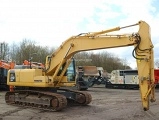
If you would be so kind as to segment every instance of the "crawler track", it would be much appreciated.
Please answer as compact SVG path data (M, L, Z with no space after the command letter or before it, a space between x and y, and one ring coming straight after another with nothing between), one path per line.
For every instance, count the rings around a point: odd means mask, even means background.
M7 92L5 95L5 100L7 104L16 105L25 107L36 108L44 110L53 111L59 111L63 109L67 106L67 102L73 101L78 104L82 105L86 105L90 103L92 99L91 95L89 93L82 91L71 90L65 89L58 89L63 92L56 93L50 92L45 92L30 90L22 90L11 92ZM68 93L72 95L73 96L69 96L65 95L67 93L68 95ZM74 96L76 97L71 97Z
M63 95L58 94L49 92L44 92L36 91L24 90L26 91L21 91L7 92L5 96L5 100L7 104L19 105L21 106L30 107L46 110L53 111L57 111L61 110L66 107L67 103L67 100L65 96Z

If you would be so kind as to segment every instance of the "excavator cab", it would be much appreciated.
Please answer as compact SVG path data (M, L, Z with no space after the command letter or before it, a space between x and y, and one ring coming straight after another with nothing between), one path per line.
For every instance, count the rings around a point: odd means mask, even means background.
M71 82L75 82L76 73L75 68L75 62L74 58L73 58L68 68L67 69L66 73L67 77L67 80Z
M73 57L70 61L71 61L68 67L67 68L67 69L64 74L64 77L66 77L66 80L69 82L75 82L76 73L75 68L75 61ZM60 76L63 71L64 71L66 64L67 63L64 63L59 70L58 74L56 75L59 76Z

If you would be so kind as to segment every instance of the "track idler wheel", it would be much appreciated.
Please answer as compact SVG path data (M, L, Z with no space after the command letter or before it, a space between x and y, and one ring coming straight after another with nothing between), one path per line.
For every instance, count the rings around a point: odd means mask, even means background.
M63 108L67 106L67 101L66 97L58 98L54 97L56 98L52 98L50 102L52 103L50 104L53 110L58 111L62 110Z
M85 96L83 94L79 93L78 95L77 93L76 100L77 102L81 104L83 104L86 100Z
M91 94L87 93L83 93L85 92L81 93L78 93L76 96L76 102L77 102L82 105L86 105L90 103L92 100Z

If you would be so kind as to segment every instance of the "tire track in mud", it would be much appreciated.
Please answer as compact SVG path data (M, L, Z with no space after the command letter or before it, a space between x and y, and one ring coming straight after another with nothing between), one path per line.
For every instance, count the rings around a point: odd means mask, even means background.
M10 114L15 113L24 109L26 108L16 108L16 109L5 112L1 114L0 115L0 120L4 117L7 116L12 115Z

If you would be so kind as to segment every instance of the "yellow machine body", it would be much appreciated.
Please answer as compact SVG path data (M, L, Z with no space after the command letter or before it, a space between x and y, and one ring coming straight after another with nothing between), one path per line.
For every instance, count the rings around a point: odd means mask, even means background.
M16 86L20 86L37 87L55 87L55 83L50 81L54 81L53 80L52 76L43 76L43 72L42 69L13 69L15 70L10 70L8 74L11 76L8 76L7 84L9 85ZM73 81L68 82L68 80L67 76L63 76L62 80L58 86L56 84L56 87L69 86L75 86L75 81L71 82ZM12 74L15 74L15 82L13 82L12 78Z

